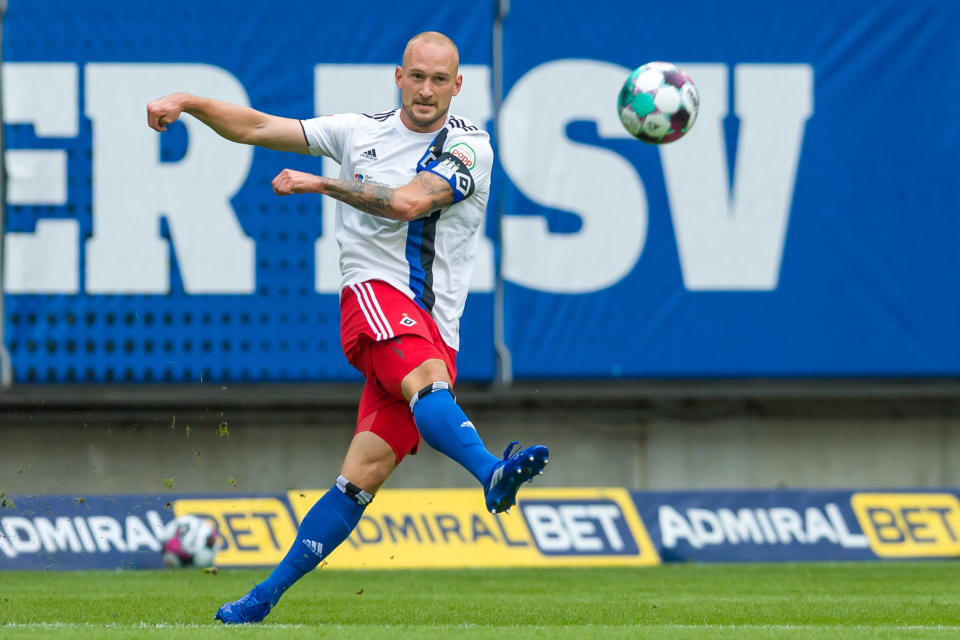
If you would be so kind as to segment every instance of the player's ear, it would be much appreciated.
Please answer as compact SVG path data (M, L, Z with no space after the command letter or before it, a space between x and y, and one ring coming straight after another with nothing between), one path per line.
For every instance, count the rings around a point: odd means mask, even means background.
M454 89L452 95L454 96L458 95L461 89L462 83L462 75L457 73Z
M402 67L398 66L395 71L395 81L398 89L402 88L401 87Z

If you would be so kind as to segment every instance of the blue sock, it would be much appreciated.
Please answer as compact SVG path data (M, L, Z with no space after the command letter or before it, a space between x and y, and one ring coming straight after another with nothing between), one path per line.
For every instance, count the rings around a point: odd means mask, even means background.
M472 423L457 404L449 390L435 387L433 391L419 393L412 402L412 409L416 424L424 440L432 447L456 461L464 467L481 483L485 483L494 467L500 460L488 451Z
M335 483L315 504L305 516L299 527L296 539L287 554L266 580L258 584L257 588L261 595L269 600L271 605L275 605L285 591L300 578L317 566L322 558L324 558L346 539L358 523L366 505L360 504L346 494Z

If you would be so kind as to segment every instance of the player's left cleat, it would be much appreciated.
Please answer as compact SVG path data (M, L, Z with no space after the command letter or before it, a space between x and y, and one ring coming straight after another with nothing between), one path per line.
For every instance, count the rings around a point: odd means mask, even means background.
M545 445L535 445L515 453L511 453L519 441L514 441L509 444L504 452L503 461L495 466L485 486L485 497L487 509L492 513L497 513L507 511L516 503L516 495L520 485L531 480L535 475L542 474L544 468L548 462L549 450Z
M221 621L225 624L239 624L260 622L268 615L272 607L270 603L260 595L255 586L251 591L241 598L235 601L229 602L221 606L214 619Z

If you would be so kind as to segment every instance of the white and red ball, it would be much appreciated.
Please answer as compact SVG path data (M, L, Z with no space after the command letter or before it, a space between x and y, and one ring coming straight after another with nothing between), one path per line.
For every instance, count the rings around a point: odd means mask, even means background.
M625 81L618 98L618 110L622 124L630 134L645 142L656 144L663 144L677 140L688 132L696 121L699 107L699 94L690 77L676 65L666 62L650 62L635 69Z
M175 518L166 524L161 538L163 562L169 567L208 567L213 565L216 555L225 545L223 537L212 523L205 519L195 515L185 515Z

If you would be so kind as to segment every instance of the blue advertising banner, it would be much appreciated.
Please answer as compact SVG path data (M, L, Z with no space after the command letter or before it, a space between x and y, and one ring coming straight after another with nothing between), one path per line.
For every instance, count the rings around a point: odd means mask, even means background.
M663 561L674 562L852 560L894 558L947 558L960 556L960 493L952 489L899 490L824 490L631 492L639 512Z
M778 491L651 492L631 492L637 508L664 562L776 561L873 559L877 558L852 510L850 491L818 491L782 490Z
M747 0L729 5L693 0L682 7L652 4L635 20L632 4L556 1L546 13L538 3L511 3L503 24L503 102L493 130L494 2L397 8L377 0L358 10L332 11L298 0L278 12L265 3L173 0L162 11L116 0L87 5L65 0L12 0L4 21L3 101L9 175L5 263L6 335L17 382L274 382L356 380L358 376L340 353L337 326L339 281L331 199L274 196L269 182L283 167L333 174L334 162L231 144L188 117L160 136L145 125L146 101L183 89L291 117L390 109L398 102L392 74L406 40L417 31L439 28L459 43L464 86L452 109L493 131L497 162L487 221L463 321L460 377L471 381L494 378L494 293L497 269L503 278L505 335L514 378L830 377L953 376L960 374L960 299L954 293L960 283L957 161L960 127L949 108L960 99L960 79L952 67L960 55L960 3L931 0L769 2ZM701 108L695 126L682 140L658 147L632 139L619 121L615 99L630 70L653 59L681 64L699 87Z
M284 168L336 175L336 162L229 143L188 115L162 135L146 127L146 102L179 90L210 96L286 117L305 118L336 112L380 113L399 104L394 72L408 38L432 28L447 33L459 44L463 89L453 102L456 112L487 128L492 114L489 73L493 11L488 3L397 8L393 3L375 0L358 9L333 11L307 0L286 1L283 12L270 3L174 0L160 8L116 0L91 5L64 0L12 0L4 20L4 115L9 172L6 268L6 335L18 382L276 382L355 379L359 377L340 353L338 324L339 252L333 233L333 201L319 196L277 197L270 182ZM466 379L491 379L494 367L492 339L493 242L483 238L462 330L460 376Z
M621 488L525 488L513 515L487 513L476 489L383 489L350 536L329 558L331 568L423 568L545 566L644 566L674 562L732 562L837 561L960 557L960 492L953 489L684 491L657 492L631 491ZM0 496L0 569L158 568L164 566L161 551L164 526L175 518L202 518L219 534L215 564L220 567L273 566L282 559L296 534L298 523L325 491L306 489L271 495L86 496Z
M634 5L559 0L545 13L537 3L513 3L504 25L505 100L498 121L499 158L504 169L503 272L506 281L507 333L516 377L940 376L960 373L960 296L960 253L954 248L960 232L960 180L956 180L960 124L944 109L920 107L930 93L937 105L953 105L960 99L960 79L953 68L960 57L960 3L935 0L900 1L716 2L710 0ZM682 140L659 147L631 140L619 121L615 99L630 70L653 59L678 63L699 87L701 109L694 128Z
M146 569L164 567L161 552L163 526L173 518L170 498L154 495L124 496L3 496L0 512L0 569L68 570L106 568Z

